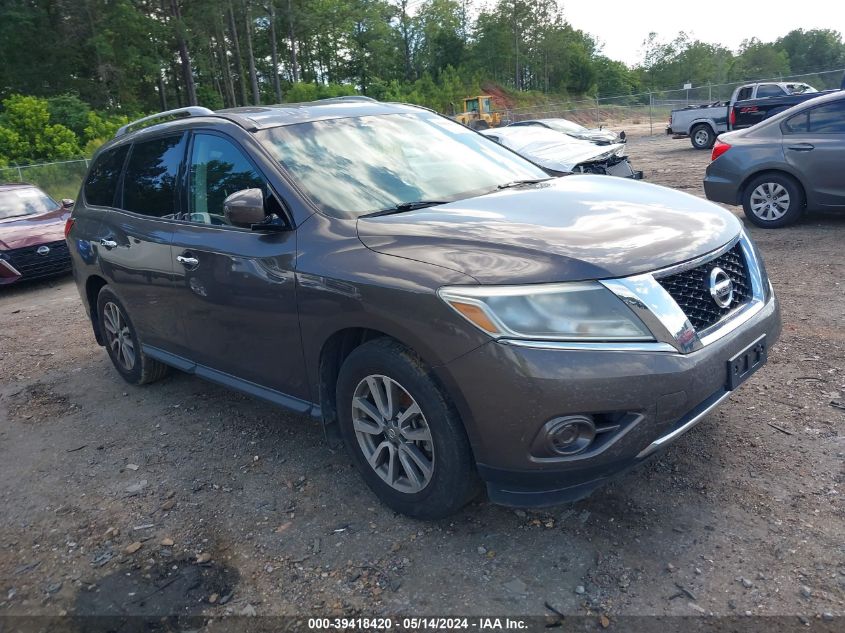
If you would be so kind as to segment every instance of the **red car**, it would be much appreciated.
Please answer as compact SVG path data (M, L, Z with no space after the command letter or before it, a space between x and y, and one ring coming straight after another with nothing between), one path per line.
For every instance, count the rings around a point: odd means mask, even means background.
M7 285L23 279L27 280L41 278L66 273L71 270L71 263L63 232L73 204L73 200L64 200L59 204L36 186L24 183L0 184L0 285Z

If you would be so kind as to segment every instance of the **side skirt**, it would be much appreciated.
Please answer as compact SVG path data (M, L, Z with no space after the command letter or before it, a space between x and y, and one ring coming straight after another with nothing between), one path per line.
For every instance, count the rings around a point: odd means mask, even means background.
M152 358L183 372L195 375L207 380L248 394L301 414L306 414L319 419L322 419L321 408L318 404L303 400L276 390L271 389L194 362L188 359L148 345L141 345L143 352Z

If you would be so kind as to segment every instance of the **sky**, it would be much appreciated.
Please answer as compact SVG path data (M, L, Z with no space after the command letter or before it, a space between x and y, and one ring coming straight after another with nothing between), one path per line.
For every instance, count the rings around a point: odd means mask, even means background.
M722 45L735 50L744 39L756 37L763 41L772 41L794 29L830 28L845 34L845 0L766 0L759 2L744 0L603 0L596 2L581 0L562 0L564 16L574 27L589 33L603 42L603 51L606 56L632 65L642 61L642 43L652 31L658 33L662 41L670 41L681 31L685 31L691 38Z

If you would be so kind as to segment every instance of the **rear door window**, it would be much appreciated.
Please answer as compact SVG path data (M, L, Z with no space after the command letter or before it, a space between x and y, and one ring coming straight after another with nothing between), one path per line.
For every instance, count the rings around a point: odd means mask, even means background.
M185 133L133 143L124 177L122 208L129 211L149 216L172 219L178 212L177 194L181 164L185 154Z
M88 204L99 206L113 206L121 172L130 145L124 145L119 147L105 151L97 157L89 173L84 186L84 197Z

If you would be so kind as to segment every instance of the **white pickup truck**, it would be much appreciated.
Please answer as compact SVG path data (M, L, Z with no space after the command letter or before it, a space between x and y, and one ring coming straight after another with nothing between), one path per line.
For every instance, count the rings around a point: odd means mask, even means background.
M768 82L745 84L735 89L729 102L716 102L708 105L690 106L672 111L666 133L676 138L690 138L693 147L697 149L708 149L712 147L718 134L729 130L749 127L754 124L807 99L819 96L819 92L809 84L798 82Z

